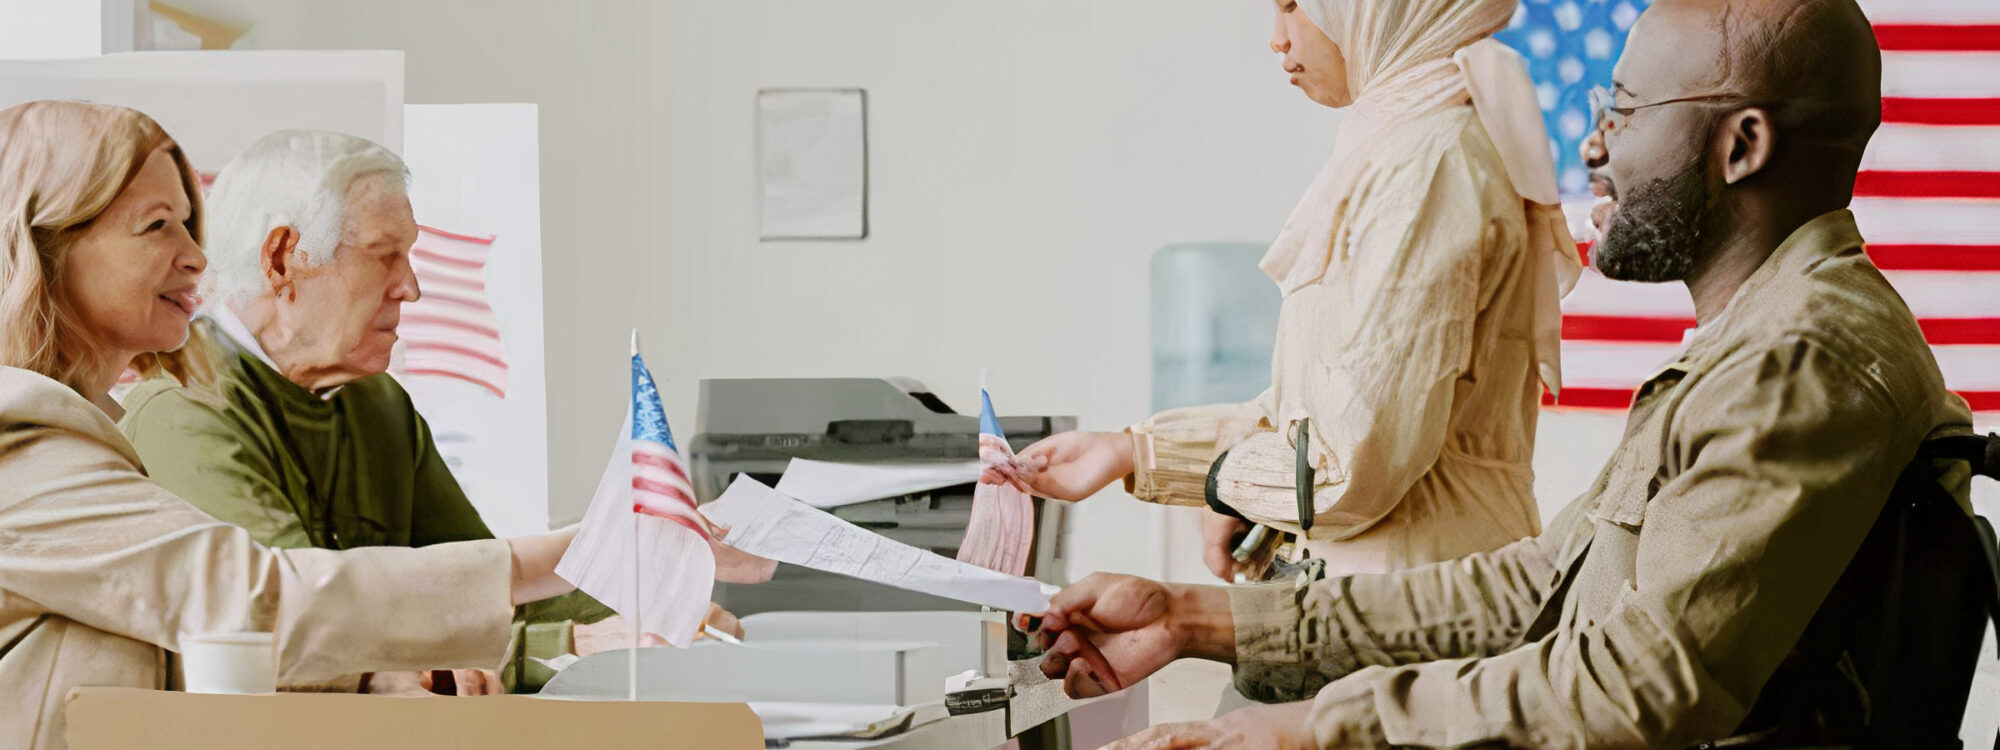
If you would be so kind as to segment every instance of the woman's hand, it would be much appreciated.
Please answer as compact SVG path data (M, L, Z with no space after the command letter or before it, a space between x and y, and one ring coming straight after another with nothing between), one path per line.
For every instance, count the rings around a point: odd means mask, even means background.
M745 632L739 619L718 604L712 603L708 614L704 620L704 625L710 627L739 639L744 638ZM700 637L710 637L703 633Z
M574 586L555 574L554 570L575 536L575 532L556 533L517 537L508 540L512 561L511 604L517 606L561 595L574 590Z
M1202 508L1202 548L1203 560L1210 571L1225 582L1233 583L1237 572L1248 567L1233 558L1232 554L1238 542L1237 535L1249 532L1252 526L1248 521Z
M1012 484L1035 496L1071 502L1080 501L1133 472L1134 466L1130 437L1124 433L1070 432L1052 436L1027 447L1011 462L988 466L980 481L991 484Z
M593 623L572 625L573 652L579 657L588 656L603 652L631 648L634 641L634 631L631 623L619 616L611 616ZM659 636L652 633L642 633L638 643L643 647L666 646L667 642Z

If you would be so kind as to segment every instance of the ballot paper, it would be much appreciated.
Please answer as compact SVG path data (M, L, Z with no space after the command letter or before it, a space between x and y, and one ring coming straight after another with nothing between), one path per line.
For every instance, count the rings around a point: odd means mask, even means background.
M908 730L912 725L942 718L943 710L922 711L931 706L913 707L886 705L751 701L747 705L759 718L767 741L818 738L873 739Z
M954 560L877 535L790 497L741 474L719 499L703 507L705 516L731 529L724 541L750 554L899 588L1010 611L1043 613L1057 588L1029 578L1004 574Z
M1035 534L1035 519L1032 501L1024 491L1009 483L995 484L981 483L976 486L972 513L957 556L957 560L999 572L1017 576L1025 573ZM982 388L979 445L981 467L1012 462L1014 455L1001 430L988 392Z
M979 461L855 464L793 458L776 486L777 491L818 508L831 508L977 482L984 465Z
M1096 699L1071 699L1064 691L1062 682L1048 679L1040 668L1045 655L1030 659L1009 662L1009 680L1015 692L1009 703L1009 736L1015 735L1067 713L1077 707Z

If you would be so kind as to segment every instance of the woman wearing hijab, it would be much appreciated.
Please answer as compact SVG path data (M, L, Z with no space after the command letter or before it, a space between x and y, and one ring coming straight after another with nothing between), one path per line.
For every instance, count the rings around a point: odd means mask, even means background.
M200 185L179 146L151 119L129 108L42 100L0 110L0 404L0 696L0 748L49 749L65 746L65 700L79 686L166 688L185 636L244 631L273 633L279 686L315 686L372 671L494 667L507 652L514 606L561 594L573 588L552 572L573 533L449 543L417 549L277 550L257 544L244 529L216 521L153 482L114 423L121 409L107 394L127 366L198 382L208 377L205 356L183 349L203 269Z
M1018 481L1040 496L1079 501L1121 477L1142 501L1217 509L1204 522L1204 559L1224 579L1243 568L1228 552L1252 521L1287 532L1332 575L1384 572L1493 549L1540 531L1530 463L1541 392L1559 390L1559 301L1580 270L1559 206L1553 164L1532 84L1518 55L1489 37L1509 22L1517 0L1278 0L1273 45L1295 84L1317 103L1347 110L1332 154L1259 265L1284 293L1268 391L1250 403L1171 410L1117 433L1067 433L1028 447L1013 466L988 473L987 481Z

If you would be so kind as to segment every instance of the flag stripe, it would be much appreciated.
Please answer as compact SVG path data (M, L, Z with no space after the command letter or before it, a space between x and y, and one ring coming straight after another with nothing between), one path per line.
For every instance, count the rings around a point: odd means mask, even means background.
M2000 201L1937 199L1856 198L1851 204L1862 236L1873 242L1888 244L1927 244L1968 245L1991 244L2000 234Z
M453 257L424 246L416 246L411 249L412 258L453 266L477 270L483 270L483 262Z
M2000 177L1988 172L1942 171L1911 172L1907 171L1863 171L1858 174L1854 195L1860 197L1951 198L1986 199L2000 198Z
M667 472L682 482L690 481L688 477L678 461L671 458L643 453L635 451L633 457L635 465L653 468Z
M2000 126L1939 126L1904 124L1884 124L1869 142L1863 164L1863 170L2000 172Z
M484 388L493 393L496 397L505 398L505 388L495 383L453 369L426 367L405 367L404 375L442 377L460 380Z
M1546 406L1587 409L1607 409L1626 410L1630 408L1637 389L1595 388L1564 388L1559 401L1547 393L1543 393L1542 404ZM1971 409L1976 412L2000 412L2000 391L1956 391L1958 395L1967 401Z
M440 284L448 288L457 288L461 290L483 292L486 286L484 278L476 274L468 274L460 267L417 259L413 265L419 273L423 291L427 293Z
M493 312L490 306L483 298L465 295L459 295L446 292L437 292L427 291L422 295L426 299L433 299L438 302L449 303L485 313Z
M507 366L504 360L491 354L479 351L464 345L439 341L425 341L409 343L409 350L413 352L420 350L438 352L447 352L451 354L469 357L505 370Z
M2000 25L1891 24L1874 26L1880 48L1885 51L2000 51Z
M470 321L453 318L448 316L424 313L406 312L401 316L401 325L445 327L467 332L476 333L495 338L499 338L499 332L496 328Z
M684 490L671 484L650 480L643 477L635 476L633 480L633 488L641 492L678 503L684 503L690 506L694 504L692 498L687 495Z
M1680 343L1696 322L1693 318L1657 318L1633 316L1575 315L1564 317L1562 337L1566 340L1589 340L1627 342ZM1931 317L1918 320L1919 325L1928 341L1934 345L2000 345L2000 318L1941 318Z
M1931 98L1885 97L1883 101L1883 119L1885 123L1939 126L2000 126L2000 98Z
M1954 272L1977 271L2000 271L2000 245L1871 245L1867 249L1871 258L1879 268L1885 271L1939 271Z
M497 236L491 235L476 236L456 233L420 224L419 229L424 232L446 239L483 245L492 245L495 241Z
M1911 98L1958 98L1991 97L1996 95L1996 81L2000 81L2000 52L1887 52L1883 54L1882 94L1886 97Z
M1557 406L1574 408L1626 410L1630 408L1635 389L1564 387L1559 400L1549 393L1544 392L1542 402L1544 406Z
M1989 0L1860 0L1859 4L1868 18L1875 24L1924 24L1947 23L1955 24L1978 23L2000 23L2000 4Z

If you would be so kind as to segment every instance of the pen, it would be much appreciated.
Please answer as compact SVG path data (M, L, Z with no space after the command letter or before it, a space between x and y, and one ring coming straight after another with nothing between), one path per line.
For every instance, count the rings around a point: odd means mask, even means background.
M704 624L702 627L702 633L713 639L726 643L734 645L742 645L742 641L736 637L711 625Z

